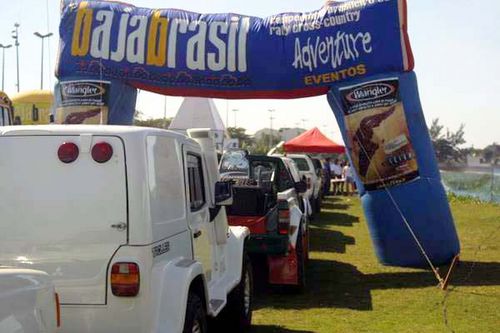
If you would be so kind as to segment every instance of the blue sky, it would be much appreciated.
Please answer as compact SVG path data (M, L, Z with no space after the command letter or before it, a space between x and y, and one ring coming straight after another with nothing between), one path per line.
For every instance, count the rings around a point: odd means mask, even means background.
M462 122L466 124L465 131L468 144L479 148L494 142L500 143L500 11L500 0L408 0L410 39L415 57L415 71L419 80L420 97L428 124L434 118L439 117L442 124L455 131ZM338 128L324 96L293 100L263 100L215 101L225 122L227 109L230 127L234 125L235 114L237 125L248 129L250 133L269 125L269 109L275 109L273 127L315 126L337 141L341 141ZM20 44L21 90L40 88L40 39L34 36L33 32L47 33L47 0L25 0L7 1L3 0L0 12L0 44L12 44L11 31L15 22L20 22ZM314 10L322 6L323 1L299 0L254 0L250 1L234 0L134 0L130 2L137 6L160 8L171 7L200 12L233 12L263 17L281 12ZM56 35L50 39L50 52L45 52L45 88L56 81L53 75L58 43L59 0L48 0L49 30ZM137 106L146 116L159 117L163 116L164 97L141 91ZM9 93L16 93L15 48L10 48L6 53L5 90ZM181 98L167 97L167 116L174 116L181 102ZM52 69L48 71L49 62Z

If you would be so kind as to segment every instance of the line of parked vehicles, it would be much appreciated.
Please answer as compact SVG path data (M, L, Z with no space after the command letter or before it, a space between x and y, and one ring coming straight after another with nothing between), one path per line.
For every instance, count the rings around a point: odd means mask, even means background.
M0 172L3 176L0 191L0 332L207 332L212 325L222 322L228 332L245 332L251 325L253 296L253 264L264 257L269 283L299 291L305 287L305 268L309 253L308 222L321 206L321 171L307 155L271 156L251 155L243 151L229 151L218 160L211 131L207 129L192 129L185 135L170 131L137 127L78 125L0 126Z

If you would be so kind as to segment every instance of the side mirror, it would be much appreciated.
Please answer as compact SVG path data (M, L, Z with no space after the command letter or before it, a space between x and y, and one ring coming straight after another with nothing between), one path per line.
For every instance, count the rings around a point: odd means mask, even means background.
M233 203L233 193L232 182L227 182L219 181L215 183L215 204L219 206L225 206L232 205Z
M307 185L305 181L301 180L301 181L295 183L295 188L298 193L305 193L307 190Z

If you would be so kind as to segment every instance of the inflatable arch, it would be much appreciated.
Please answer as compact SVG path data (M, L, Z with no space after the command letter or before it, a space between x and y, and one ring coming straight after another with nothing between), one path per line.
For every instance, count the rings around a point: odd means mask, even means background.
M284 13L263 18L232 14L201 14L175 9L154 9L140 8L120 2L63 0L61 9L60 50L56 75L60 81L56 90L56 121L60 123L89 123L132 124L135 108L136 88L167 95L211 97L232 99L249 98L296 98L326 94L346 142L350 160L356 172L356 179L378 258L383 264L416 267L426 266L427 262L416 244L415 237L435 265L449 262L459 251L459 243L420 105L413 67L413 59L406 27L406 0L370 0L328 1L320 10L304 13Z

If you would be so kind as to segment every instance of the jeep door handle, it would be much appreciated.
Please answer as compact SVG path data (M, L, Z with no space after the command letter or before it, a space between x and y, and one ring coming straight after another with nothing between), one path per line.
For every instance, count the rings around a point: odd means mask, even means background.
M194 238L197 238L201 236L202 232L203 231L200 230L196 231L193 235Z
M127 229L127 224L123 222L119 223L113 224L112 223L111 228L117 229L119 231L123 231Z

